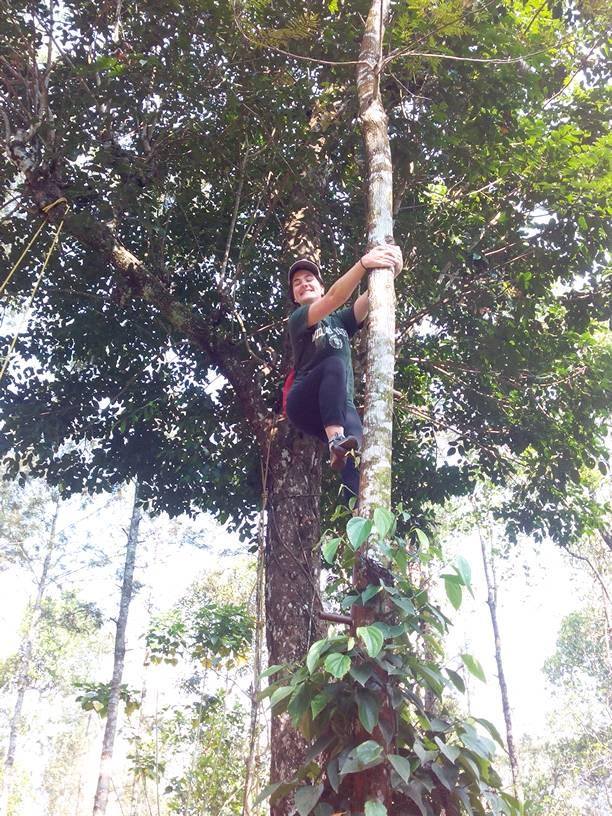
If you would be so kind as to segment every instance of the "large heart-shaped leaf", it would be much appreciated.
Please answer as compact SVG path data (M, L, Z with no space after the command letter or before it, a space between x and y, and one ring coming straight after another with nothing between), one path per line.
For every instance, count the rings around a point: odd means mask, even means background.
M313 643L310 648L307 655L306 663L309 673L312 674L318 664L320 658L323 653L328 650L330 646L330 642L328 638L324 638Z
M306 785L297 789L294 796L294 801L295 807L300 816L307 816L314 808L322 795L324 788L323 782L317 785Z
M411 766L409 760L400 755L395 754L391 754L387 756L387 758L392 766L404 782L408 782L412 772Z
M363 627L358 627L356 631L357 635L363 640L367 651L370 657L376 657L382 648L384 641L383 633L374 625Z
M331 653L326 658L324 664L325 670L338 679L342 678L350 669L351 665L351 659L347 655L338 653Z
M359 517L352 517L347 524L347 535L352 548L356 551L365 543L372 530L373 522L370 520Z
M358 772L379 765L383 760L383 750L380 744L373 740L369 740L362 743L350 751L340 770L340 775L345 775Z
M391 530L395 521L394 515L390 511L385 508L377 508L374 510L373 517L374 525L381 538L385 538Z

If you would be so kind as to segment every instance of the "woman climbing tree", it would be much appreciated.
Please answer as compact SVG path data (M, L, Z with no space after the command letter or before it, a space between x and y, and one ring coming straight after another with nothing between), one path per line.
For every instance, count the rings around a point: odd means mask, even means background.
M358 495L359 476L354 459L362 440L362 424L354 405L354 380L351 359L350 339L361 326L368 312L368 292L361 294L352 306L341 308L350 297L368 269L393 267L397 275L403 266L401 250L396 245L379 245L368 252L326 291L318 265L304 258L298 260L289 268L288 283L291 298L297 307L290 317L288 326L292 346L295 376L287 396L286 412L289 419L299 430L326 441L329 447L331 468L341 472L342 481L349 495Z

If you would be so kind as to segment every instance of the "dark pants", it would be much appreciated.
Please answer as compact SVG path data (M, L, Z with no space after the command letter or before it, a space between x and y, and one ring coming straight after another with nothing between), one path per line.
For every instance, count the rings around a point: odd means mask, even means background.
M325 359L304 378L293 384L287 397L287 415L292 424L301 431L327 442L327 437L323 428L333 425L343 426L345 434L355 436L361 445L363 432L361 421L354 406L347 399L346 369L341 358L332 356ZM347 503L350 497L359 495L359 473L355 465L354 458L349 455L340 476L344 487L344 499Z

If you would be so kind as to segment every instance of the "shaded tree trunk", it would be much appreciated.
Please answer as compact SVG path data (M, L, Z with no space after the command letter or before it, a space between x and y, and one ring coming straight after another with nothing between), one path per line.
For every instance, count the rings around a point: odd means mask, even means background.
M318 613L321 606L319 590L319 554L315 546L320 536L320 522L319 507L322 449L318 441L305 438L288 426L285 421L277 426L278 437L271 450L268 486L268 518L265 559L266 563L266 634L269 664L275 664L302 660L312 642L322 636ZM292 726L287 715L272 718L271 735L271 777L273 781L290 779L302 763L307 744ZM271 816L287 816L293 809L289 800L283 800L271 807Z
M30 669L34 643L38 626L42 613L42 605L49 582L49 575L52 555L56 545L56 527L60 503L58 498L55 505L54 512L50 528L47 547L40 577L37 584L36 596L31 610L29 622L19 650L19 657L16 699L9 725L9 737L0 794L0 816L5 816L8 812L9 801L12 789L12 782L19 732L22 720L23 707L26 693L31 686Z
M514 740L511 712L508 690L503 664L500 633L497 614L497 585L493 555L487 552L487 545L479 527L479 534L484 572L487 588L487 604L489 609L494 637L495 655L506 733L508 753L513 783L514 796L519 797L521 790L519 768L517 755Z
M111 779L111 769L118 716L120 687L123 673L125 653L125 638L129 609L133 591L133 579L139 528L141 517L141 509L138 503L138 484L135 482L132 512L126 547L126 554L122 582L120 605L116 629L113 671L110 689L107 718L104 731L99 774L93 809L93 816L103 816L106 810Z

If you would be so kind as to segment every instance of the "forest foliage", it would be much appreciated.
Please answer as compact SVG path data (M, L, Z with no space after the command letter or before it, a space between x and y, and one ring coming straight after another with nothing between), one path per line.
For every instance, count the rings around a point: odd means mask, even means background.
M264 429L274 422L277 391L288 364L282 324L287 313L283 270L289 254L287 224L304 212L330 281L363 251L365 172L352 76L367 3L294 3L143 2L135 8L70 0L60 6L5 1L0 52L5 153L0 164L1 242L7 269L15 269L3 299L2 347L7 365L0 393L2 466L8 479L44 478L64 496L109 492L135 478L147 510L172 514L211 512L248 538L260 503ZM395 229L408 263L398 283L396 401L393 453L396 518L352 519L322 544L326 565L347 571L355 541L379 534L381 555L395 564L397 576L362 586L357 604L390 620L367 623L354 638L337 634L321 640L304 667L272 691L310 738L329 725L335 735L325 773L337 797L331 777L376 767L382 760L385 721L369 695L377 674L353 676L378 659L405 699L392 706L404 728L388 773L422 815L450 807L508 813L519 807L491 769L490 741L464 719L434 721L419 706L420 694L439 699L455 675L439 673L442 648L424 626L445 634L446 620L408 572L449 499L469 494L484 480L504 488L494 512L511 542L526 535L574 548L598 533L609 509L596 488L598 473L607 477L610 370L608 246L610 186L606 64L609 9L599 0L577 3L527 1L393 3L381 79L395 174ZM202 733L217 733L219 755L232 754L221 724L237 737L245 721L226 696L197 688L201 700L155 724L144 741L135 732L134 779L161 781L160 745L176 746L190 733L194 758L171 778L172 808L187 813L212 791ZM239 672L254 625L247 603L208 598L169 612L148 634L149 657L170 667L187 659L207 671ZM76 596L35 600L21 655L2 674L23 693L36 687L35 663L53 666L53 651L44 652L44 621L52 621L51 640L68 619L70 636L92 636L101 621ZM64 569L64 540L53 535L30 554L10 507L2 522L4 564L34 559ZM104 679L84 678L80 704L103 716L109 687ZM461 560L442 578L450 604L457 609L471 581ZM329 813L316 777L295 793L299 813ZM14 334L51 245L52 229L62 237L37 294L26 329ZM349 715L378 740L341 740L334 718ZM50 222L20 264L13 266L45 212ZM239 807L239 770L234 788L207 808ZM546 668L562 686L571 654ZM330 602L339 604L348 579L339 573ZM138 715L137 694L124 685L122 701ZM332 526L338 526L331 489L323 505ZM566 646L584 619L565 621ZM479 662L465 652L462 667L479 675ZM51 589L55 576L38 583L39 595ZM84 547L82 569L96 565ZM130 807L139 807L134 782Z

